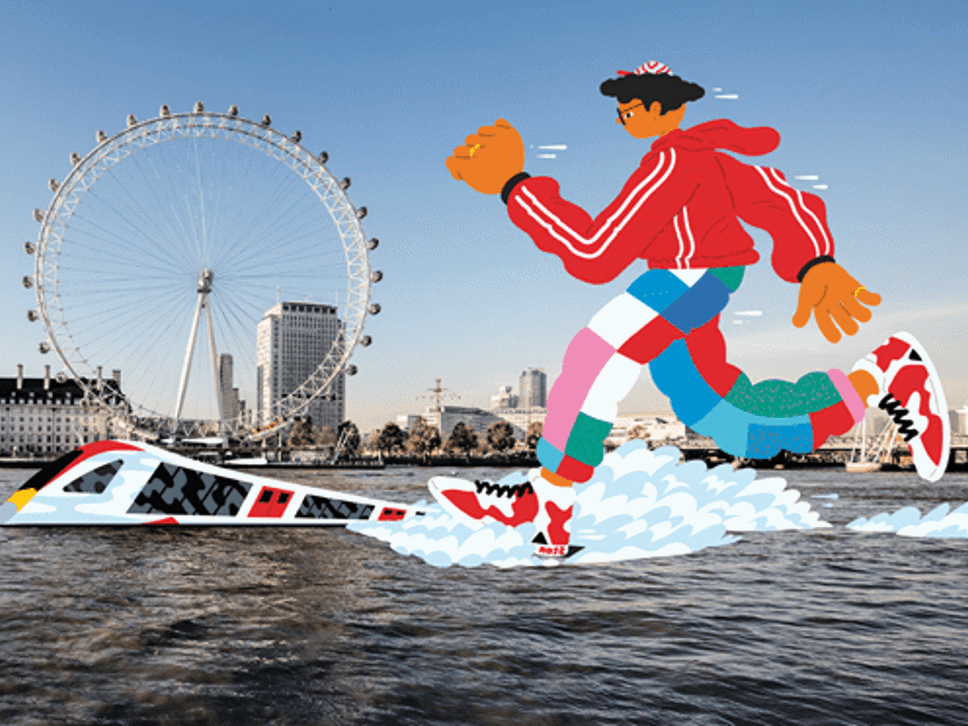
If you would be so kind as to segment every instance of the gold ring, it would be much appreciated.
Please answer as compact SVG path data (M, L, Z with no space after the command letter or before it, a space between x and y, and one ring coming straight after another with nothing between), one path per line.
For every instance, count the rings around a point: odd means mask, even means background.
M475 145L475 146L471 148L469 152L469 156L472 157L475 151L481 147L480 143Z
M856 298L859 292L866 289L863 285L861 285L854 291L853 296Z

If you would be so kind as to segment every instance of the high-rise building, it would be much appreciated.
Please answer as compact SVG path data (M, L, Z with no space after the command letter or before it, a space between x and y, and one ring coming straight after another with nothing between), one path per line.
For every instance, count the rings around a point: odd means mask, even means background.
M239 393L238 388L233 387L233 357L229 354L219 354L218 359L218 366L219 384L224 416L226 420L234 420L238 418L241 412L242 404L239 399Z
M268 310L258 325L257 344L257 393L256 416L258 422L263 425L272 421L274 405L305 382L318 367L340 334L341 323L335 306L302 302L280 302ZM345 413L345 376L341 373L334 379L329 394L335 400L328 400L318 397L311 402L303 416L309 416L315 429L330 425L335 429L343 421Z
M519 407L528 409L533 408L545 408L547 403L547 377L543 369L537 368L530 368L522 372L520 379L519 396Z

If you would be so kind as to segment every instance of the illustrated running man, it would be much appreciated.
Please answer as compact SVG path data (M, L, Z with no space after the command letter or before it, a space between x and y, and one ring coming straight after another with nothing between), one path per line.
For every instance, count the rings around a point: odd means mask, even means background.
M603 458L603 442L613 426L618 403L629 393L645 363L679 419L696 432L711 437L724 452L737 457L768 459L783 450L802 454L817 449L831 435L843 434L864 417L866 406L879 406L892 416L910 447L917 471L925 480L938 480L946 468L949 451L949 422L939 377L922 346L908 333L897 333L846 373L836 369L806 374L795 383L769 380L755 384L727 359L719 315L742 282L745 268L760 258L739 220L769 232L773 241L772 266L782 279L801 284L793 325L803 328L813 315L822 334L833 343L856 332L880 300L837 264L822 199L792 188L775 168L745 164L723 151L758 157L778 148L779 132L769 127L745 128L723 118L680 130L687 103L702 98L705 89L673 75L665 65L652 61L600 84L601 94L618 99L618 121L634 139L658 137L616 199L595 218L561 197L556 180L524 173L524 145L518 132L503 118L476 131L445 162L453 177L486 194L500 194L512 222L530 236L539 249L559 256L570 275L594 285L611 281L631 265L647 261L649 269L595 315L567 346L561 373L548 396L547 415L536 455L541 465L516 487L438 477L430 481L430 490L447 510L475 528L493 520L512 526L534 521L536 555L568 555L575 482L587 482Z

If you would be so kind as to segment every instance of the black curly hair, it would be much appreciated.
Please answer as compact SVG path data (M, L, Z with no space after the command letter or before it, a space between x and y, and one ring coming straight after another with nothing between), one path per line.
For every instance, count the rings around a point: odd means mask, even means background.
M640 99L647 108L657 101L660 103L662 114L679 108L686 102L698 100L704 96L705 90L697 84L686 81L677 76L668 74L630 74L621 77L608 79L600 85L600 92L605 96L614 97L621 103L626 104L635 99Z

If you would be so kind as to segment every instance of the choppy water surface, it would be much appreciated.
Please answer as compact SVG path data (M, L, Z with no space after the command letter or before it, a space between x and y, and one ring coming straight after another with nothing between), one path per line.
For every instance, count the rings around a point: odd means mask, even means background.
M945 502L955 507L968 500L968 474L950 474L936 485L923 485L913 473L847 474L839 470L778 471L832 527L812 530L744 533L739 541L686 555L558 568L437 567L393 551L383 542L341 529L0 529L0 723L7 724L894 724L967 724L968 708L968 541L852 531L845 524L912 505L925 513ZM449 470L393 468L380 472L271 472L278 478L409 502L427 499L426 478ZM3 500L33 472L0 469L0 496ZM461 475L502 477L509 472L475 469Z

